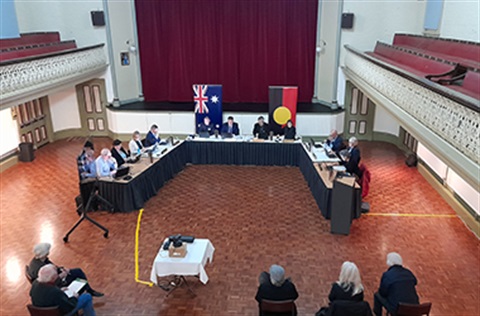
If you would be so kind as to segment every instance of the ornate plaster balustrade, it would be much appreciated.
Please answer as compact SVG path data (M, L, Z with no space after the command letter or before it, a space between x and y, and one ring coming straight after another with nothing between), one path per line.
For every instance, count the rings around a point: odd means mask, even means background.
M0 102L3 107L8 104L25 97L44 92L53 90L57 87L67 84L76 84L91 79L93 75L101 73L108 67L106 55L104 51L104 44L51 54L46 56L40 56L14 61L8 61L0 64Z
M375 60L371 57L347 46L345 65L347 72L365 83L430 130L477 164L480 160L480 150L479 141L480 129L479 100L464 96L420 77L402 75L402 70Z

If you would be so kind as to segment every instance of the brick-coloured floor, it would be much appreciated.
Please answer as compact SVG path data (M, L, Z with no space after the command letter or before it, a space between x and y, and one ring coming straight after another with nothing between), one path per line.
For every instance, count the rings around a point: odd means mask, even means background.
M74 198L78 193L75 157L81 146L81 139L57 141L38 150L34 163L22 163L0 174L1 232L1 315L27 315L25 306L29 301L29 286L23 275L24 266L31 258L31 249L36 242L45 241L54 243L51 258L55 262L68 267L80 266L86 271L93 287L106 293L104 298L94 299L98 315L254 315L258 312L254 297L259 272L276 263L283 265L295 283L300 294L298 305L299 315L311 315L326 303L330 284L336 280L341 263L345 260L354 261L359 266L365 287L366 299L371 303L382 272L386 269L384 257L388 251L398 251L419 280L418 291L422 301L433 301L432 315L480 315L480 242L458 218L387 217L365 216L354 222L349 237L329 234L329 222L323 219L298 168L268 167L189 166L147 203L141 224L140 241L140 280L149 281L151 264L163 237L173 233L182 233L210 239L216 248L213 264L206 268L211 281L205 286L195 282L196 299L180 289L167 299L163 291L134 282L134 237L138 212L127 214L95 213L91 215L110 229L110 239L103 239L101 231L85 222L71 235L69 244L63 244L62 237L78 217L74 210ZM404 157L394 146L383 143L362 143L363 160L372 171L371 193L367 199L376 213L456 214L414 169L407 168L403 162ZM110 143L109 139L96 139L97 152L102 145Z

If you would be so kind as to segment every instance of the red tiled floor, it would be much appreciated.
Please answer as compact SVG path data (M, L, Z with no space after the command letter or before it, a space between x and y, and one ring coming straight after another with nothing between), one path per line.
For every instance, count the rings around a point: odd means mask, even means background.
M169 183L146 205L141 225L140 242L140 279L148 281L151 264L162 239L167 235L179 232L211 239L216 249L213 264L206 268L211 281L205 286L195 283L196 298L192 299L180 289L167 299L160 289L134 283L134 236L138 212L127 214L95 213L91 215L110 229L110 239L104 239L100 230L85 222L70 236L70 243L63 244L62 237L78 217L74 210L74 197L78 194L75 157L81 144L80 140L56 142L38 150L36 160L29 164L20 164L0 175L1 264L1 315L26 315L29 287L23 275L23 267L31 258L31 249L36 242L45 241L53 242L52 260L68 267L80 266L86 271L93 286L106 293L105 298L95 299L97 314L102 315L255 315L257 311L254 297L259 272L273 263L283 264L301 294L298 303L299 315L311 315L326 303L330 284L336 280L341 263L345 260L355 261L361 270L367 300L372 304L372 296L378 285L381 274L385 269L385 253L398 250L419 281L418 291L422 301L433 301L432 315L480 315L480 242L458 218L381 217L365 216L354 222L349 237L329 234L329 222L322 218L298 168L211 166L190 166ZM405 167L402 154L392 145L381 143L362 143L363 160L371 168L372 180L369 201L374 213L455 214L416 170ZM102 144L109 144L108 139L96 139L97 152Z

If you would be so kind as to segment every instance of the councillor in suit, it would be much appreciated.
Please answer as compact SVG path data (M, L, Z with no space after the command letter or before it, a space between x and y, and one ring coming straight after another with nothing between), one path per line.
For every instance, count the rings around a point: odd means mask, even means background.
M51 307L58 306L62 315L75 315L78 311L82 310L84 316L95 316L96 314L93 305L91 294L85 293L80 295L76 294L70 298L59 288L55 284L59 277L57 269L53 264L47 264L39 269L37 280L32 283L30 294L33 306L38 307Z
M263 272L260 274L259 281L260 284L256 294L255 299L259 304L259 308L262 300L280 301L289 300L296 300L299 296L295 286L289 279L285 279L285 271L282 266L276 265L272 265L270 268L269 273ZM296 309L295 314L296 316Z
M227 119L227 122L223 123L221 129L220 133L222 134L239 135L239 128L238 123L234 122L234 118L231 116L230 115Z
M257 122L258 123L255 123L253 130L253 134L255 138L262 139L268 139L270 130L268 124L264 122L264 118L263 116L259 116Z
M201 137L208 137L212 135L214 133L215 129L214 125L213 124L208 116L205 116L202 122L197 126L197 134Z
M111 153L109 149L105 148L101 150L101 155L97 158L95 162L96 166L96 171L97 177L107 177L114 176L116 172L118 167L117 165L117 161L113 158Z
M131 158L133 158L138 155L139 155L145 151L144 147L140 139L140 132L135 130L129 143L129 147Z
M353 137L352 136L349 140L349 146L347 150L346 151L346 156L342 157L343 161L342 163L345 167L348 173L358 176L359 179L360 178L362 177L362 173L359 167L360 159L361 161L360 151L358 148L358 142L357 138Z
M337 130L333 129L330 133L329 137L327 138L325 142L326 146L336 153L343 149L344 149L345 146L344 146L342 137L338 135L338 134Z
M402 258L398 253L392 252L387 255L387 263L388 269L382 276L380 286L377 293L374 294L374 311L375 315L380 316L382 315L382 306L386 308L391 314L395 315L399 303L415 304L419 304L419 298L416 291L417 280L411 271L402 266L403 262Z
M296 135L296 129L294 125L293 127L293 123L292 120L288 120L286 125L283 129L283 131L284 139L288 139L292 140L295 139Z
M113 146L111 150L112 157L116 160L118 168L124 164L129 161L128 154L124 148L123 149L122 142L118 139L117 139L113 141Z
M48 255L50 254L51 244L47 243L40 243L35 245L33 250L34 254L34 257L29 264L27 270L28 274L32 280L36 280L39 275L39 271L44 265L50 264L55 265L49 260ZM57 286L67 286L73 281L78 278L86 280L88 279L82 269L77 268L69 269L62 267L57 267L59 276L56 282ZM92 289L89 282L85 287L85 290L93 296L99 297L105 295L99 292Z
M147 134L145 141L145 147L149 147L160 143L161 141L160 137L158 135L158 126L155 124L153 124Z

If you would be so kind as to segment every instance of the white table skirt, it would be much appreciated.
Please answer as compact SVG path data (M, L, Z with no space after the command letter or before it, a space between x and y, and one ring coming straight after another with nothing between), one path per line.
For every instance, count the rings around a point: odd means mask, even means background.
M198 275L200 280L203 284L207 283L209 279L204 268L207 263L207 261L212 262L215 249L212 244L208 239L195 239L194 243L188 244L187 242L187 255L183 258L172 258L168 256L168 251L163 250L162 245L161 245L158 253L153 263L151 274L151 281L157 285L157 277L163 277L173 275L190 276L194 276Z

